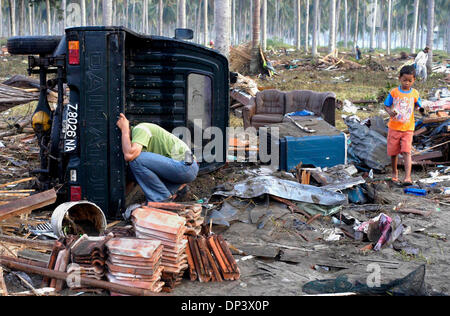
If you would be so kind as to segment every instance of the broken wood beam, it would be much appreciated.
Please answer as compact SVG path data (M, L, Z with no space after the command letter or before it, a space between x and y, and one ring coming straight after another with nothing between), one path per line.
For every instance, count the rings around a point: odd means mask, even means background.
M12 257L10 256L6 256L0 255L0 259L9 260L13 260L16 262L17 262L29 265L36 266L40 267L45 268L47 267L47 263L45 263L37 261L21 258Z
M90 287L99 288L110 291L128 295L137 296L165 296L164 294L152 292L152 291L140 288L116 284L110 282L88 278L80 276L75 276L71 274L65 272L55 271L48 269L24 264L16 262L10 260L0 259L0 264L10 269L22 271L43 276L47 276L56 279L65 281L68 280L76 280L80 282L80 286L86 286Z
M7 187L7 186L21 183L30 181L36 179L35 177L31 177L23 179L22 179L6 183L2 184L0 184L0 188Z
M52 249L55 242L54 241L34 240L17 237L10 236L0 235L0 241L1 241L12 244L19 245L30 246L28 247L35 248L45 250L50 250Z
M51 189L31 196L9 202L8 204L2 205L0 207L0 221L4 220L8 218L30 212L37 209L50 205L56 202L56 191L53 189Z

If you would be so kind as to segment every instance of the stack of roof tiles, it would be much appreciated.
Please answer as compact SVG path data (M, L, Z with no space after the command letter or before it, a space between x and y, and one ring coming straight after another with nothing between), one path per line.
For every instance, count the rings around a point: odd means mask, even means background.
M186 250L188 258L189 270L191 280L193 281L197 279L201 282L221 282L224 280L236 280L240 278L240 271L232 254L227 244L222 236L213 235L208 237L198 236L188 236L189 245Z
M68 266L67 273L75 272L80 273L80 276L92 278L100 280L104 278L105 272L105 266L106 256L105 245L112 236L90 237L84 235L73 243L70 249L71 259L72 264Z
M201 227L205 219L201 216L202 208L201 204L178 203L168 202L170 203L156 202L148 202L147 206L150 207L169 211L173 212L186 219L186 230L185 234L190 235L197 235L201 232Z
M108 259L106 263L108 271L107 276L108 281L113 283L145 289L156 292L160 292L164 283L160 281L163 268L161 262L163 247L160 241L154 240L131 238L112 238L106 245L108 252ZM117 293L110 293L113 295L117 295Z
M162 280L165 284L163 291L169 292L177 285L181 282L184 271L188 268L186 250L187 241L184 237L186 230L186 219L172 212L144 206L133 211L132 216L132 220L137 238L159 240L163 246L161 265L163 266Z

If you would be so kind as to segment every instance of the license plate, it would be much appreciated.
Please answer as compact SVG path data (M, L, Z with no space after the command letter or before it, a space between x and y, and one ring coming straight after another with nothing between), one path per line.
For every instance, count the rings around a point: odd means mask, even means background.
M78 104L73 105L71 104L67 104L64 114L63 123L64 145L64 153L69 153L73 152L77 149L78 129Z

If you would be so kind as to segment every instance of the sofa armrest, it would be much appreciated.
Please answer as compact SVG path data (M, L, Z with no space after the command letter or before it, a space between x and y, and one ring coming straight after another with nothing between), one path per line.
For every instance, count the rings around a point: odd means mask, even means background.
M244 125L244 129L246 129L251 126L251 119L256 113L256 104L253 102L254 103L244 106L243 111L243 117Z
M336 99L333 97L329 97L325 99L325 100L322 107L322 116L326 122L333 126L335 126L335 115L336 103Z

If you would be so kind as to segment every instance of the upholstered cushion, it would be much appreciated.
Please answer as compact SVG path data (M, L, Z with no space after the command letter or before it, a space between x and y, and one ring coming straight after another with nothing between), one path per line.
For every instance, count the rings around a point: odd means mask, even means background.
M266 90L256 93L256 114L284 114L285 104L284 93L278 90L274 89Z
M295 90L286 93L286 113L289 113L297 111L306 110L313 112L317 115L321 116L322 108L324 103L327 98L335 98L335 94L331 92L325 92L321 93L308 90Z
M266 123L271 124L278 123L282 122L284 116L281 114L255 114L252 118L251 123Z

